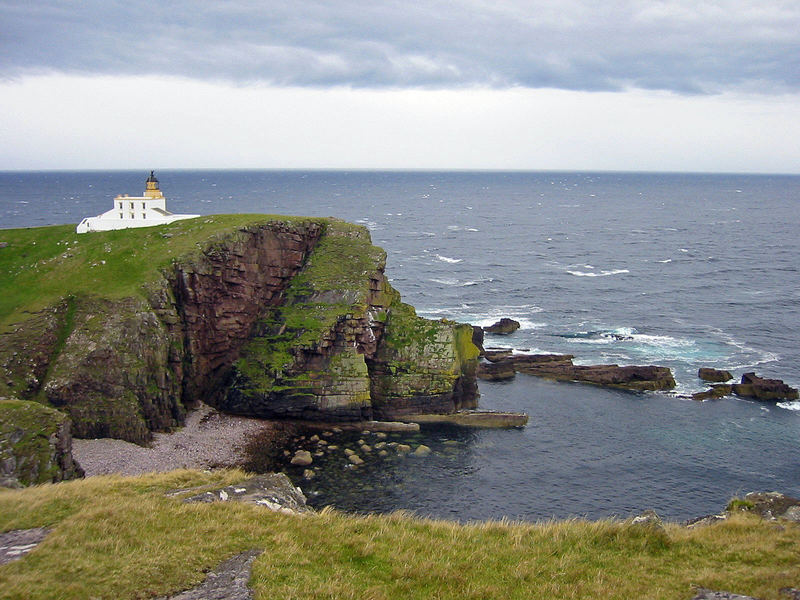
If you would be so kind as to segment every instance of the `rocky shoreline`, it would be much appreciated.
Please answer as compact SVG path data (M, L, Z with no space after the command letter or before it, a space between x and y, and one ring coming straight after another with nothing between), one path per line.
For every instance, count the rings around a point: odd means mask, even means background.
M149 448L117 439L74 439L72 452L74 458L84 470L86 476L113 474L136 475L152 472L164 472L182 468L201 469L242 466L247 458L247 444L254 436L269 439L277 432L275 422L254 418L225 414L203 403L199 408L189 413L183 427L171 433L155 433Z

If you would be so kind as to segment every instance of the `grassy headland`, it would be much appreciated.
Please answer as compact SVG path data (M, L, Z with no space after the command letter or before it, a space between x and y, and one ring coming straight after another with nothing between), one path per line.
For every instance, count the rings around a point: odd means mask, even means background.
M74 225L0 230L0 241L9 244L0 249L0 331L21 317L22 312L32 312L56 304L59 300L70 296L89 295L112 299L142 295L142 285L157 277L160 269L169 265L172 260L201 250L200 244L212 243L215 236L231 232L238 228L274 221L299 222L311 220L301 217L238 214L201 217L156 227L128 229L77 235ZM327 219L312 219L318 223Z
M245 476L240 471L178 471L132 478L104 477L0 492L0 531L44 526L53 529L43 543L23 559L0 567L0 598L145 598L189 588L202 581L205 572L234 554L254 548L266 550L254 561L252 581L256 598L421 598L546 598L673 599L691 597L693 584L776 600L779 587L796 585L800 576L800 525L792 523L773 524L746 513L719 524L691 530L672 524L662 529L623 522L571 520L541 524L487 523L465 525L420 519L405 514L359 517L330 511L303 517L272 513L259 506L232 503L186 504L163 494L168 490L198 486L218 487L235 483Z

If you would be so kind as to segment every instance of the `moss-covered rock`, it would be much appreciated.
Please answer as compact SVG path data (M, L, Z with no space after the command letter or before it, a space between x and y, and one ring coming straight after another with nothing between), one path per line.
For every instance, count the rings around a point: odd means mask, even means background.
M475 383L478 350L473 343L471 326L419 318L412 307L403 303L384 275L386 253L372 245L367 229L338 221L331 221L310 256L307 266L289 283L283 304L268 312L258 324L258 331L242 349L241 358L237 361L235 379L222 405L226 410L264 416L329 419L388 418L414 412L450 412L462 407L474 407L477 390Z
M70 421L65 414L36 402L11 399L0 399L0 486L9 487L18 487L35 484L60 481L82 476L83 472L72 459L71 448Z

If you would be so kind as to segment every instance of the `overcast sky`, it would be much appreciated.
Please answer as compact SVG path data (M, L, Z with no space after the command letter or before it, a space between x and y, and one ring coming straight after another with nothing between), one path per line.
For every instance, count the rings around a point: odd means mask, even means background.
M800 173L800 1L699 1L473 0L429 1L262 1L0 0L0 169L119 168L451 168L777 172Z

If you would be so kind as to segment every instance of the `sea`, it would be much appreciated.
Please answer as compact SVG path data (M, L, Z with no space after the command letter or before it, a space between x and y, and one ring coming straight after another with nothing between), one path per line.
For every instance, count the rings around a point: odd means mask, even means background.
M504 519L538 521L554 518L625 518L651 508L667 519L678 520L719 512L733 496L756 490L800 495L800 402L761 403L735 397L697 403L688 396L707 387L696 377L699 367L728 368L738 380L747 371L800 387L800 176L763 175L588 172L525 172L157 170L170 211L181 213L262 213L336 217L364 225L388 256L386 271L393 286L424 316L488 326L503 316L518 320L522 327L510 336L487 336L486 347L510 347L522 352L574 354L578 364L606 363L669 366L679 384L673 392L633 393L577 384L555 383L520 374L508 382L480 382L481 408L524 411L531 417L526 428L506 430L423 428L418 434L392 434L384 440L431 447L429 457L378 457L374 450L359 469L332 453L315 458L315 479L305 480L300 470L287 469L313 505L365 513L408 510L422 516L463 521ZM136 171L0 172L0 229L74 223L109 209L117 193L140 194L148 173ZM341 434L338 445L381 444L374 435Z

